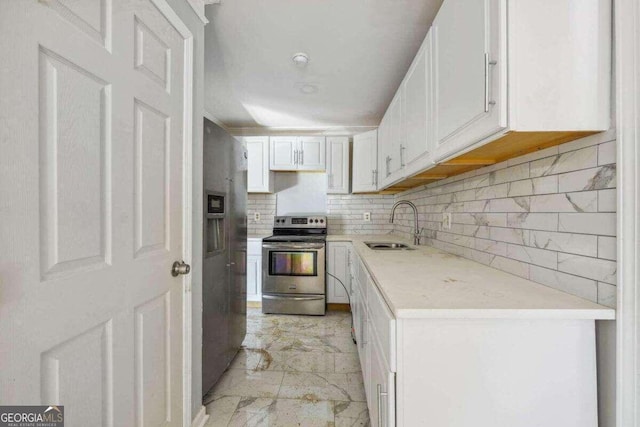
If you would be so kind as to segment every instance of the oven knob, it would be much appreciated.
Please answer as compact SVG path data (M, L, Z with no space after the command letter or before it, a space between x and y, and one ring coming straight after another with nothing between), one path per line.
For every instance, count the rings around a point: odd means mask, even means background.
M324 219L322 219L321 218L320 223L324 223Z

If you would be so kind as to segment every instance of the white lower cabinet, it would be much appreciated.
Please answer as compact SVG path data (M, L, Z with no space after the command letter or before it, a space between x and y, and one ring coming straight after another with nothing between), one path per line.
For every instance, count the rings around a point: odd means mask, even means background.
M372 328L368 344L369 356L369 378L365 386L369 388L369 397L368 401L370 421L372 426L379 426L390 427L395 426L395 375L390 369L383 356L384 352L378 342Z
M262 255L261 253L262 239L256 238L249 238L247 248L247 301L261 301L262 269Z
M462 427L475 426L508 427L598 427L595 337L594 321L590 319L537 318L533 319L517 317L491 318L476 317L445 310L440 315L396 319L353 246L349 253L349 269L352 280L352 309L354 334L362 370L371 426L404 426Z
M379 303L384 303L365 267L351 246L348 254L349 274L351 278L351 307L353 319L353 326L362 373L365 392L372 426L381 426L388 427L395 426L395 373L389 360L395 360L395 321L392 317L387 307L381 308ZM392 333L394 338L389 338Z
M328 242L326 246L327 262L327 272L336 277L342 282L342 284L337 280L328 274L326 279L327 287L327 303L340 303L349 304L350 280L349 257L350 243L340 242Z

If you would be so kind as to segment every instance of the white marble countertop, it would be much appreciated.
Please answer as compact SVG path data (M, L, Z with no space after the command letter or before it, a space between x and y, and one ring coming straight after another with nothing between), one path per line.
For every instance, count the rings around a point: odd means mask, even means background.
M615 310L461 257L427 246L412 246L416 250L406 251L378 251L368 248L363 242L397 242L410 243L397 236L388 234L384 235L327 235L327 241L346 241L352 243L396 318L486 318L555 319L615 319Z

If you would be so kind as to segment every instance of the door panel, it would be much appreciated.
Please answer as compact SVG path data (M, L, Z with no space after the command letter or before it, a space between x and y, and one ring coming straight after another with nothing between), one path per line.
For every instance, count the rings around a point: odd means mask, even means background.
M168 206L169 174L167 168L169 159L170 137L168 131L171 126L170 117L136 99L134 103L135 127L134 125L135 139L134 170L135 206L135 253L136 257L149 252L168 250L170 228L168 220L169 211Z
M65 402L65 416L78 425L108 425L113 413L113 397L111 391L113 384L113 375L111 361L113 357L113 337L112 322L109 321L96 326L73 338L49 350L42 353L41 364L41 397L42 401L54 402L58 401ZM90 413L81 408L99 408L98 412ZM99 362L98 369L92 365ZM77 375L81 371L85 375Z
M4 118L0 133L3 155L0 161L0 181L2 188L0 239L0 323L13 327L0 329L0 382L3 404L65 404L66 425L181 425L182 413L182 278L170 276L172 262L183 257L182 193L184 96L185 38L174 28L173 16L167 17L149 0L106 0L91 2L54 0L47 2L0 2L0 26L11 36L0 39L0 54L7 59L0 82L0 116Z
M167 425L171 420L171 388L179 385L171 382L181 381L180 377L172 379L171 370L171 342L170 295L167 293L135 308L135 391L136 425L141 426L154 425L152 426Z
M40 211L41 238L41 266L42 278L46 280L85 269L106 266L110 255L107 251L111 244L111 236L107 234L109 215L106 204L109 175L107 157L112 154L107 144L111 99L110 85L85 69L61 57L50 50L40 47L39 55L40 113L40 126L42 130L40 137L40 203L47 208Z

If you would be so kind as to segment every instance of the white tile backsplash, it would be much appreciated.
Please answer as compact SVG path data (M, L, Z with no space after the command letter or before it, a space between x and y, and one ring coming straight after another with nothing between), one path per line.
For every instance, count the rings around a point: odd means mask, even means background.
M530 154L485 168L397 194L395 200L411 199L418 207L420 226L425 228L423 243L582 297L611 306L615 306L616 263L616 197L615 132L607 132ZM394 226L394 231L409 239L412 228L411 216L406 208ZM452 229L443 231L441 212L452 212Z
M394 195L328 195L326 203L330 234L383 234L394 232L410 239L413 229L412 216L408 207L399 207L394 225L387 222L394 201L406 199L413 201L418 209L420 226L424 227L422 244L429 245L602 304L615 307L616 295L616 197L615 132L611 131L533 153ZM276 208L276 194L250 194L248 204L249 234L267 234L271 232ZM452 226L450 230L442 230L442 212L452 212ZM253 222L253 212L261 212L261 221ZM365 222L362 217L365 212L371 212L371 222Z

